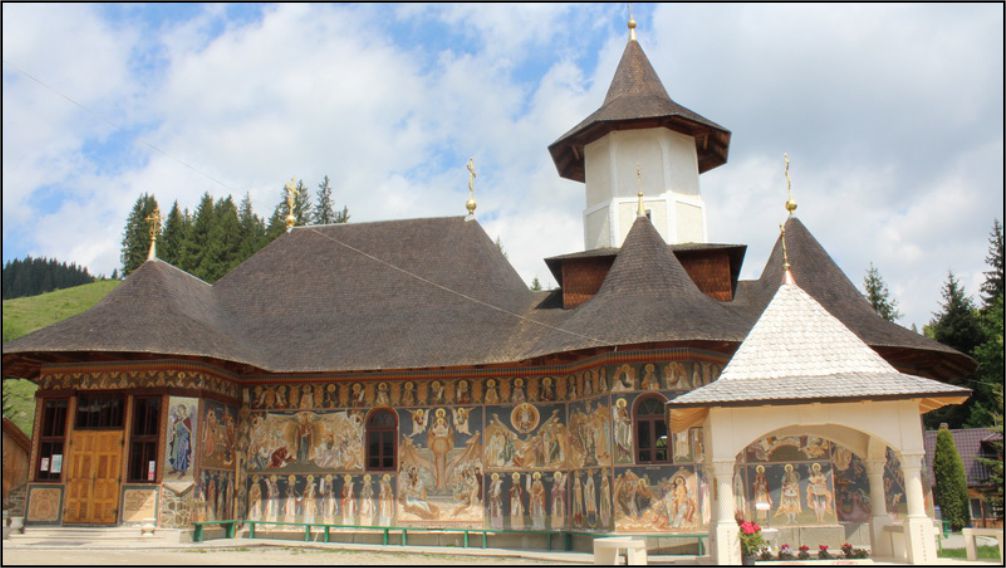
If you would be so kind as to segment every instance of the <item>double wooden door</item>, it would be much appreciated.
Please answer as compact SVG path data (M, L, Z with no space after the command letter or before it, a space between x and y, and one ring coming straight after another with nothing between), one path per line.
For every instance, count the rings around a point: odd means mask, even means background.
M124 434L122 430L79 430L72 432L65 473L66 485L63 522L69 524L113 524L117 523Z

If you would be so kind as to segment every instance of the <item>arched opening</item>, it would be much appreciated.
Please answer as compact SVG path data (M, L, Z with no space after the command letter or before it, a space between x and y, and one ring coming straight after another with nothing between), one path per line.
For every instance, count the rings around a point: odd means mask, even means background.
M393 471L397 469L397 415L390 409L375 409L368 417L366 423L366 466L368 471Z
M658 394L640 396L635 402L633 416L635 436L635 463L640 464L654 464L669 463L671 459L671 450L669 442L669 432L665 407L666 399Z

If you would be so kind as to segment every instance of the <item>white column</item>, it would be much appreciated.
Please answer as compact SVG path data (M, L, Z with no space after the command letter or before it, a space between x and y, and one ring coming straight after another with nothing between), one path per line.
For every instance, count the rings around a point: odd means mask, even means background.
M932 520L926 515L921 471L924 454L920 453L906 454L901 455L902 468L904 475L908 514L904 525L906 546L909 564L932 564L937 562L934 526Z
M871 551L874 558L888 558L893 557L893 552L890 535L884 533L884 527L892 523L886 507L886 494L884 486L884 472L886 464L886 459L870 459L865 462L869 480L870 501L872 514L871 525Z
M714 540L712 544L713 560L716 565L741 565L742 561L739 537L739 528L735 519L735 505L733 491L733 478L735 463L734 459L729 461L713 461L711 467L714 478L714 492L713 507L716 513L714 520Z

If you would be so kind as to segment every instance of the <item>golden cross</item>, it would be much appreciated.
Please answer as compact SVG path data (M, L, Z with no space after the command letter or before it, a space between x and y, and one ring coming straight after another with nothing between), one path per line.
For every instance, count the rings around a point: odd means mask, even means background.
M287 196L286 198L289 209L292 211L293 207L294 207L295 199L299 194L295 180L296 179L292 177L284 186Z
M470 193L474 193L474 184L477 174L474 163L473 158L470 158L466 164L466 168L469 173L469 177L468 186Z
M785 206L791 217L797 208L797 202L792 198L791 183L791 178L789 173L790 165L790 161L788 153L784 153L784 162L785 164L784 173L787 185L787 200Z
M466 168L469 173L468 190L469 188L469 197L466 203L466 208L469 215L469 219L473 219L475 210L477 206L474 196L474 184L477 174L473 158L470 158L466 164Z
M159 207L155 203L155 209L144 219L148 223L150 243L148 255L149 260L155 257L156 251L156 243L157 235L159 231L161 222L161 216L159 211Z

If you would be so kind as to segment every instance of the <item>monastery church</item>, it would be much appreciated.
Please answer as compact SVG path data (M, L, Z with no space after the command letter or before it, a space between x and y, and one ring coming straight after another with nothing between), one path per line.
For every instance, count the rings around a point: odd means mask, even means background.
M787 203L788 218L759 279L739 280L745 245L708 242L700 175L727 162L731 131L672 100L643 52L630 19L630 37L602 105L548 147L559 175L585 185L584 250L543 259L560 286L552 291L531 292L474 217L474 197L467 216L295 227L211 285L152 256L93 309L3 345L3 376L28 378L39 385L25 518L29 526L141 526L192 530L194 521L254 520L256 533L303 535L307 524L349 527L456 528L486 530L489 547L544 548L554 535L572 549L589 550L594 536L643 534L654 551L710 554L718 564L740 564L737 517L779 530L777 543L840 546L844 541L872 549L873 556L917 563L935 562L932 501L925 469L921 413L966 400L971 391L941 382L969 374L976 365L968 356L880 318Z

